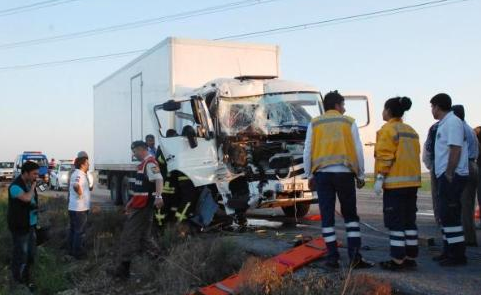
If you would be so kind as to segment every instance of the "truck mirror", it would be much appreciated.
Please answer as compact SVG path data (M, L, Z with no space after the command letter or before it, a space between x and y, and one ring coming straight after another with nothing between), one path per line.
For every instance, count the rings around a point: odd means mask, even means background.
M162 104L162 109L166 111L177 111L181 109L181 103L173 100L170 100Z
M345 103L346 115L353 117L356 121L357 126L360 128L368 126L370 124L369 101L367 97L362 95L345 95Z

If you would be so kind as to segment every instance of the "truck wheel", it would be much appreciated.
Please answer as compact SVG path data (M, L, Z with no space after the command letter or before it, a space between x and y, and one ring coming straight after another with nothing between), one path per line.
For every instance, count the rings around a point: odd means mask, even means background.
M121 198L124 205L128 202L130 197L129 194L129 190L130 186L129 181L129 177L130 176L126 175L124 176L123 176L120 189Z
M294 206L282 207L283 213L284 211L285 216L290 217L295 217L300 218L305 216L309 212L310 206L312 204L304 202L302 203L298 203ZM297 208L297 213L296 211Z
M113 175L110 180L110 197L112 202L116 205L121 205L122 201L120 195L120 186L119 179L117 175Z

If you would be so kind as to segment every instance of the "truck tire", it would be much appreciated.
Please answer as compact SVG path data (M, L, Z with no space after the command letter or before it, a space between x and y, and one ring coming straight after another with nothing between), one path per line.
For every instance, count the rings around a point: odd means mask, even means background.
M120 183L119 178L117 175L113 175L110 179L110 187L109 185L110 193L110 197L112 202L116 205L121 205L122 203L121 197L120 194Z
M282 207L283 213L284 211L285 216L290 217L295 217L300 218L305 216L309 212L310 206L311 204L307 202L302 202L304 203L298 203L294 206ZM296 211L297 208L297 213Z
M124 175L122 178L122 181L120 187L120 191L122 203L125 205L129 200L130 198L129 193L130 185L129 181L129 177L128 175Z

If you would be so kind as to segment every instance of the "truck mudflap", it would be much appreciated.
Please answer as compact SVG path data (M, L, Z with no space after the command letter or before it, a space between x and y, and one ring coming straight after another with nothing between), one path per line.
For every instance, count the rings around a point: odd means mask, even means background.
M263 262L266 267L273 268L279 275L283 276L293 271L295 271L312 262L326 255L327 255L327 249L323 238L320 237L282 253ZM224 280L202 288L191 294L192 295L222 295L237 294L239 288L243 282L243 276L236 274L229 277Z

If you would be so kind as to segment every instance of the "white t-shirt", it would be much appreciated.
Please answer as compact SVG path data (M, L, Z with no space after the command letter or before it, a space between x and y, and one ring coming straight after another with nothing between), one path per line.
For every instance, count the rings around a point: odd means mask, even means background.
M70 179L69 196L69 200L68 211L85 211L90 210L91 194L89 187L89 182L88 177L86 173L78 169L76 169L72 174ZM82 189L83 193L80 197L74 189L74 184L78 184Z
M449 146L457 146L462 148L460 160L455 172L457 174L463 176L469 175L468 144L465 135L463 122L452 112L449 112L439 123L439 124L436 136L435 149L435 173L438 178L446 171L448 163L450 148Z

